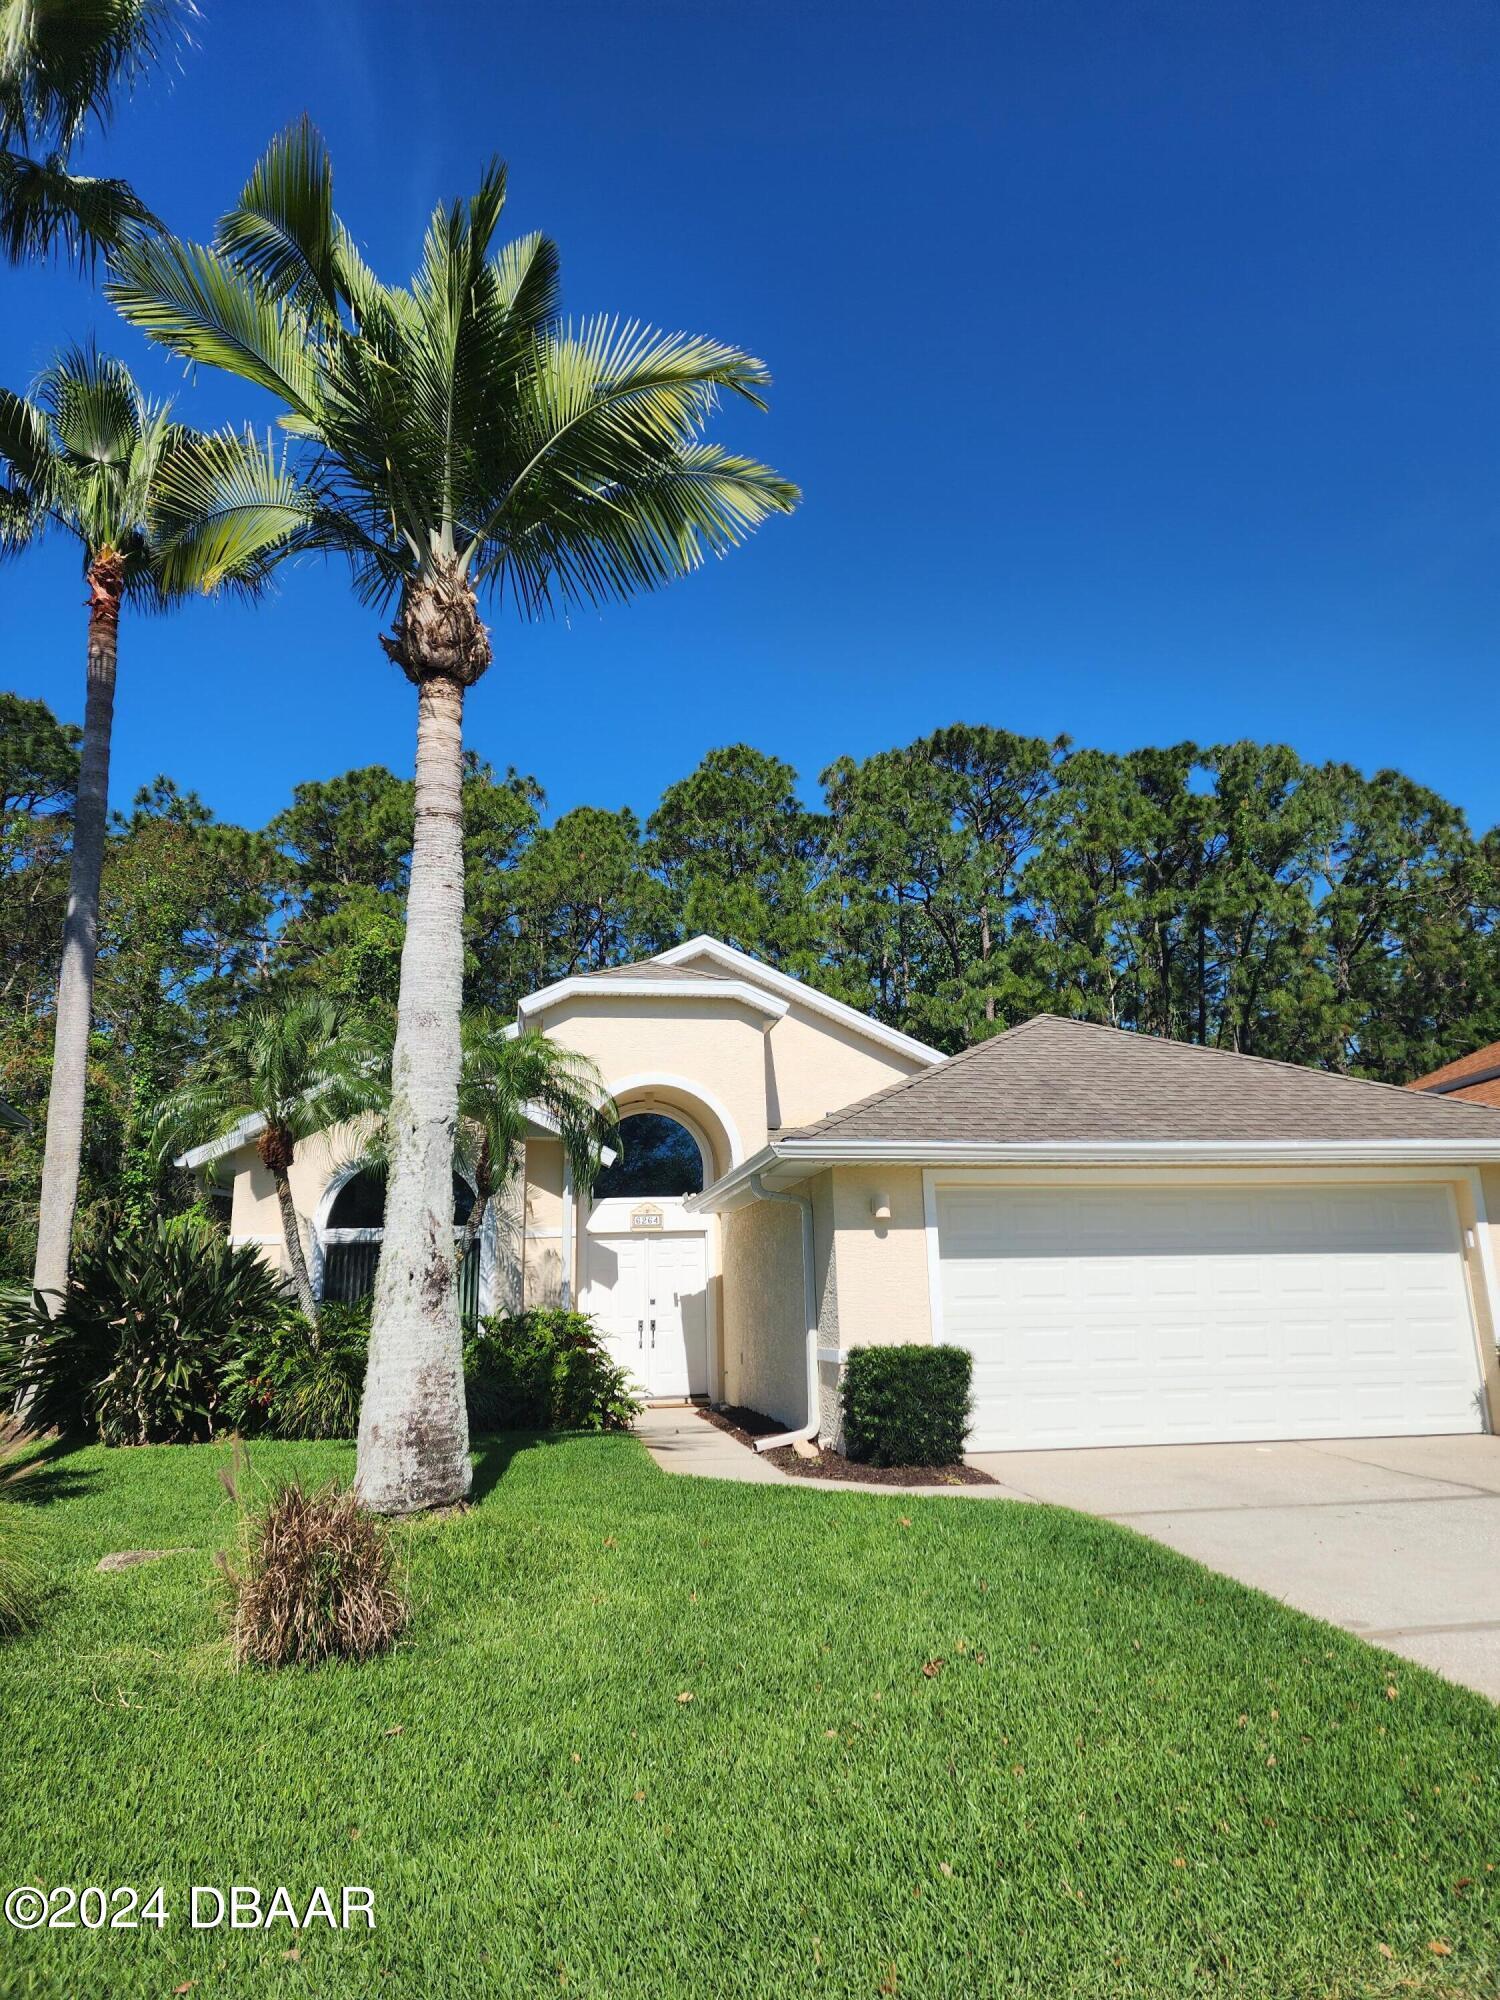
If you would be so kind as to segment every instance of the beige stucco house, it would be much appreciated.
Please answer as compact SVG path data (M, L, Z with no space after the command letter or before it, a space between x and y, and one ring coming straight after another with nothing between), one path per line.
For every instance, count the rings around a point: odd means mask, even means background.
M952 1059L712 939L699 937L640 964L565 979L523 1001L517 1020L591 1056L622 1113L622 1152L586 1200L569 1183L557 1135L533 1120L522 1175L483 1245L479 1283L484 1309L569 1301L589 1312L648 1397L741 1404L836 1442L841 1358L856 1344L943 1339L973 1351L975 1449L1456 1432L1490 1428L1500 1406L1495 1356L1500 1215L1500 1110L1050 1017L1038 1017ZM300 1151L292 1182L319 1280L377 1245L379 1216L352 1135L333 1133ZM280 1232L273 1194L248 1132L188 1157L233 1177L232 1233L280 1260Z

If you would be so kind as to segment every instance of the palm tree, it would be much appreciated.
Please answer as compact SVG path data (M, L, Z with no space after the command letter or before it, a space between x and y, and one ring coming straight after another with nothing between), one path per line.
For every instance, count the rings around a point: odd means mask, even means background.
M592 1059L533 1030L517 1032L512 1022L494 1009L466 1009L461 1020L461 1066L454 1164L473 1186L474 1198L460 1236L456 1257L460 1269L482 1231L490 1206L518 1171L529 1124L538 1112L555 1128L575 1184L587 1190L593 1184L619 1122L600 1073ZM376 1079L390 1078L389 1023L367 1022L365 1068ZM367 1163L383 1175L389 1171L389 1124L384 1122L365 1153Z
M498 1013L478 1009L465 1012L461 1023L462 1061L458 1098L457 1163L471 1180L476 1193L459 1250L460 1261L479 1236L490 1204L516 1171L531 1112L538 1109L557 1129L574 1182L584 1189L591 1187L619 1122L594 1061L532 1030L519 1033Z
M211 440L170 419L170 405L147 400L122 362L74 348L43 375L34 402L0 389L0 555L15 552L37 533L60 532L79 545L88 595L86 698L47 1116L34 1289L60 1297L66 1286L80 1163L117 659L119 619L123 605L161 611L192 588L256 590L266 581L278 553L272 539L244 554L203 549L204 522L192 520L178 504L164 527L158 508L174 464L185 450L205 448ZM211 442L227 466L244 447L228 434Z
M165 54L182 23L197 13L190 0L0 0L0 252L14 264L49 257L59 251L78 266L89 266L100 251L112 249L128 229L161 226L125 181L75 174L69 165L72 150L90 125L102 129L110 119L113 97Z
M226 548L253 550L270 534L346 554L365 600L397 603L385 651L418 689L415 825L392 1076L391 1168L359 1442L358 1485L367 1505L390 1513L458 1502L471 1481L449 1202L461 1063L463 876L461 798L463 698L493 659L479 593L508 600L525 617L658 587L735 544L768 514L792 509L796 489L759 464L702 440L702 429L723 391L760 406L763 364L728 345L601 318L566 327L558 317L558 253L540 234L494 248L505 192L504 168L493 162L473 197L434 210L418 272L405 288L383 285L364 264L333 207L331 166L318 136L304 122L273 143L209 247L132 237L118 253L108 293L131 323L188 360L216 364L281 398L286 428L301 447L299 483L269 450L257 482L223 470L215 447L183 470L182 506L191 514L217 507Z
M215 1028L213 1044L191 1076L158 1107L156 1141L166 1156L188 1147L255 1133L258 1156L271 1175L278 1202L289 1269L300 1308L315 1332L319 1320L289 1178L299 1143L340 1124L382 1110L383 1090L377 1067L370 1062L368 1038L358 1026L348 1023L329 999L319 996L298 1000L265 999L248 1004Z

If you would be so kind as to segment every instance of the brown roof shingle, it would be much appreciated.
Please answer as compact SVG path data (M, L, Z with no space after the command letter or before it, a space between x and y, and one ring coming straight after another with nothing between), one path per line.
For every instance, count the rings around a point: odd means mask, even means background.
M1469 1076L1481 1076L1500 1069L1500 1041L1495 1041L1410 1082L1406 1087L1413 1090L1427 1090L1442 1086L1456 1086Z
M1303 1141L1500 1140L1500 1110L1271 1061L1043 1014L1009 1029L968 1051L780 1139L995 1142Z

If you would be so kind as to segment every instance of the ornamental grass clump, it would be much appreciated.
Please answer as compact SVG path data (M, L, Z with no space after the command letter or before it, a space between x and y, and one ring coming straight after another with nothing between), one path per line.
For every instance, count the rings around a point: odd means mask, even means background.
M276 1487L260 1504L242 1508L240 1550L234 1560L222 1554L216 1559L232 1593L232 1636L236 1664L263 1667L316 1666L336 1658L361 1663L390 1649L408 1621L409 1608L389 1525L360 1505L354 1493L334 1483L310 1492L295 1481ZM238 1502L241 1462L225 1476L225 1486Z

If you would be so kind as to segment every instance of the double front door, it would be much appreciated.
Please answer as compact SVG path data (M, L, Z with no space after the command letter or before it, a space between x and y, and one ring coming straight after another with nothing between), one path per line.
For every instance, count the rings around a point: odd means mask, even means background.
M630 1372L642 1394L658 1399L708 1394L705 1239L701 1234L648 1236L635 1234L588 1237L588 1284L583 1304L596 1319L613 1357Z

